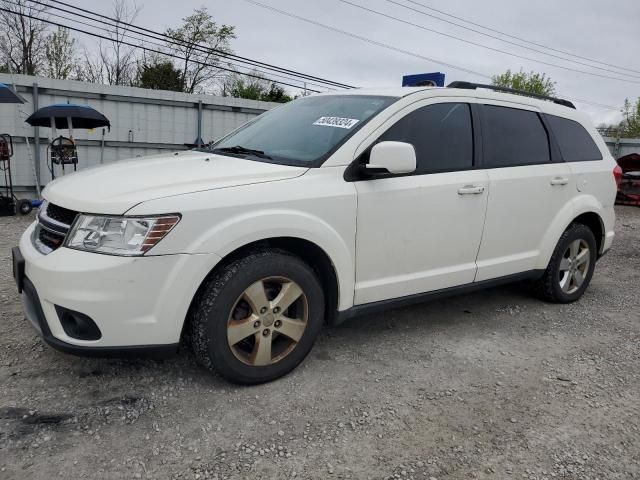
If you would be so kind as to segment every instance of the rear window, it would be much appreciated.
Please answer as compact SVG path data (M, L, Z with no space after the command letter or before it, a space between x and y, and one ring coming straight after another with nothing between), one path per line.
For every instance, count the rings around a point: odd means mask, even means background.
M564 161L569 162L597 160L602 160L602 154L591 136L582 125L575 121L564 118L551 115L545 115L548 121L559 147Z
M483 105L483 114L484 118L483 127L483 146L484 150L483 163L486 168L517 166L539 164L550 162L550 152L547 132L540 118L536 112L506 107Z

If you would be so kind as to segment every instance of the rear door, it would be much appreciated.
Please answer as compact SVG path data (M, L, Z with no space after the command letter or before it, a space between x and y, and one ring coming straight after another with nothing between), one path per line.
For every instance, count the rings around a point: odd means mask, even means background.
M544 236L558 212L570 201L576 190L575 181L568 165L561 160L555 143L551 141L547 126L538 110L533 107L492 101L488 101L479 107L482 120L483 157L482 164L489 176L489 197L483 237L477 260L478 268L476 281L480 281L530 271L535 268Z
M418 102L393 117L375 133L371 141L398 141L411 143L416 151L417 171L410 175L390 175L355 181L358 196L355 305L400 297L473 282L476 271L476 257L480 243L487 200L487 174L475 168L474 161L477 146L474 142L472 111L466 99L460 102L452 101L436 103L432 100Z

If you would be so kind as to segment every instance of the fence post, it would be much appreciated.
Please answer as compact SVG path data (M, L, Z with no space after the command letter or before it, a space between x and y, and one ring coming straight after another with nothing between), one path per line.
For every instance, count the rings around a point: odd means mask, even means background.
M197 136L196 141L197 147L201 147L203 143L202 136L202 111L203 105L202 100L198 100L198 111L197 132Z
M41 179L41 174L40 170L41 166L40 157L40 135L39 128L37 125L34 129L34 156L35 170L36 180L38 187L36 190L38 190L42 184ZM32 90L33 112L37 111L39 107L39 94L38 83L34 82L32 86Z

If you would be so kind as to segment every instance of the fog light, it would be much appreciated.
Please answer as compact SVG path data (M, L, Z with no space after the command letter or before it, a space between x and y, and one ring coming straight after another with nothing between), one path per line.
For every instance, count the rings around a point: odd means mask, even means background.
M99 340L101 337L101 331L91 318L84 314L55 305L55 308L64 331L69 337L80 340Z

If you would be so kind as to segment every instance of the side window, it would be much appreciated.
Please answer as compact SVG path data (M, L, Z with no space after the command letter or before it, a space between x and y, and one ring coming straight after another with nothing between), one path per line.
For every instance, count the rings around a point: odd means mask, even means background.
M468 104L458 103L443 103L423 107L408 114L383 133L377 141L398 141L410 143L415 147L417 163L416 173L421 174L470 169L473 165L473 134L470 108Z
M505 107L487 105L483 105L483 165L486 168L542 164L550 161L550 150L547 132L541 120L536 112Z
M551 115L546 115L547 120L552 130L561 152L564 161L569 162L599 160L603 158L601 153L590 134L585 129L582 125L575 121L564 118Z

